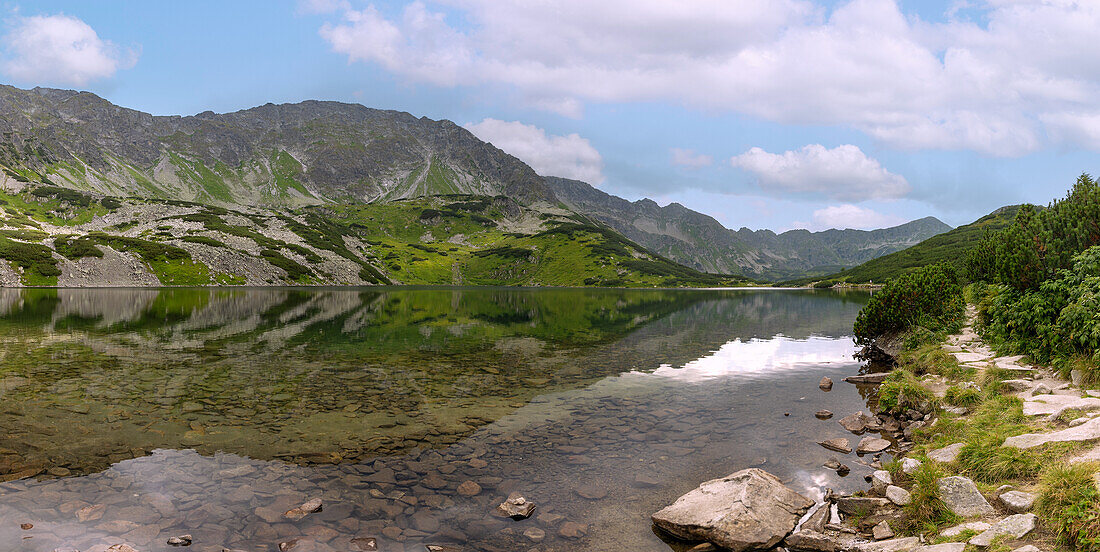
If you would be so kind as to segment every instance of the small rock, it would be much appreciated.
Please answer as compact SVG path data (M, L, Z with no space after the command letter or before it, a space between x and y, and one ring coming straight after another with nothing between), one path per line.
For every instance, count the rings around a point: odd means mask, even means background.
M833 385L833 381L828 377L826 376L821 379L819 384L819 388L824 391L828 391L832 389Z
M824 461L823 467L831 470L835 470L839 469L842 464L839 460L834 457L830 457L825 463Z
M906 458L902 460L901 465L902 472L908 475L910 475L914 473L921 467L922 463L921 461L913 458Z
M1021 538L1035 529L1037 522L1037 517L1033 514L1015 514L1007 517L999 521L987 530L980 534L975 536L968 541L970 544L981 547L989 546L995 538L1000 535L1009 535L1013 538L1017 539Z
M1053 394L1051 388L1044 383L1038 383L1032 391L1032 396L1039 395L1046 395Z
M605 498L607 495L607 491L601 487L590 485L583 485L575 489L575 493L583 498L590 500L597 500Z
M962 517L983 516L995 515L995 511L981 494L974 483L969 479L959 476L951 476L938 479L938 486L942 500L953 513Z
M835 470L838 475L842 477L847 476L850 472L850 467L844 464L840 464Z
M1018 514L1025 513L1031 510L1036 498L1034 494L1024 492L1015 490L1011 490L999 495L999 499L1006 508L1010 511Z
M834 438L817 443L826 449L847 454L852 452L852 448L848 439L844 438Z
M886 488L885 494L886 498L896 505L901 506L908 505L912 500L910 492L903 488L893 485L891 485Z
M301 520L310 514L322 511L322 498L314 498L304 503L299 506L284 513L284 517L285 517L293 521Z
M869 436L863 438L859 443L856 450L857 454L864 454L881 452L890 446L890 442L884 439Z
M929 459L943 463L950 463L954 462L965 445L964 443L956 443L933 451L928 454Z
M884 495L887 488L893 484L891 476L889 472L882 470L877 470L871 475L872 490L875 494Z
M1070 371L1070 378L1073 385L1079 387L1081 386L1083 379L1083 371L1074 369Z
M660 483L658 479L651 475L645 474L635 474L633 481L633 486L641 488L649 488L656 487Z
M294 539L278 543L278 548L280 552L287 552L291 550L296 547L298 543L298 539Z
M893 538L895 534L890 527L887 521L884 520L873 527L872 532L873 538L877 541Z
M458 486L456 490L459 495L467 497L472 497L478 495L482 490L481 486L471 480L467 480Z
M1031 382L1027 380L1021 379L1009 379L1002 382L1008 389L1014 392L1019 392L1027 390L1031 387Z
M127 544L117 544L107 548L105 552L138 552L136 549Z
M587 525L582 524L570 521L565 521L559 528L558 535L564 538L576 539L582 537L587 533L588 529Z
M532 514L536 507L535 503L529 501L519 493L513 493L503 502L497 506L497 512L505 517L509 517L515 520L526 519Z
M19 526L21 530L30 530L34 528L33 524L29 523L23 523Z
M374 552L378 550L377 539L373 537L362 537L360 538L355 538L351 539L351 544L355 546L355 550L359 552Z
M523 535L533 542L537 543L542 541L545 538L546 534L544 530L536 527L530 527L523 532Z
M173 546L190 546L193 540L191 534L186 534L184 535L176 536L172 537L167 540L167 544Z
M869 429L881 428L881 423L876 419L861 411L850 415L838 420L838 423L848 431L853 433L860 434Z
M815 417L822 420L826 420L832 417L833 413L828 410L821 410L815 413Z

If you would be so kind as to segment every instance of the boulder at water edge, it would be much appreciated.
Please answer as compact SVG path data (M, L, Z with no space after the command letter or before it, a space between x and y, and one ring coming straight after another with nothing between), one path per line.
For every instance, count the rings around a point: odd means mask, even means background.
M813 501L784 486L777 477L761 469L749 468L719 479L704 482L696 489L680 497L671 505L652 515L652 521L656 526L674 536L687 541L706 541L734 552L773 548L792 531L803 514L813 505Z

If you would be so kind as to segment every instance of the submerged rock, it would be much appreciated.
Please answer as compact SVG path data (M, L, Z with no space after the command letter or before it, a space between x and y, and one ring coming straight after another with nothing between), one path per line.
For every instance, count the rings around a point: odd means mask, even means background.
M497 512L505 517L509 517L515 520L526 519L532 514L536 507L535 503L529 501L519 493L512 493L506 500L497 506Z
M707 541L734 552L772 548L791 532L801 517L815 502L788 488L774 475L756 468L750 468L732 474L726 477L705 482L696 489L680 497L671 505L652 515L654 525L674 536L689 541Z
M310 514L322 511L322 498L314 498L304 503L299 506L284 513L284 517L291 520L296 521L303 519Z
M825 420L830 419L833 415L832 411L826 410L821 410L817 412L816 411L815 415L818 419Z
M852 452L852 448L848 439L844 438L834 438L817 443L826 449L847 454Z
M176 536L172 537L167 540L167 544L173 546L191 546L193 539L189 533L184 535Z

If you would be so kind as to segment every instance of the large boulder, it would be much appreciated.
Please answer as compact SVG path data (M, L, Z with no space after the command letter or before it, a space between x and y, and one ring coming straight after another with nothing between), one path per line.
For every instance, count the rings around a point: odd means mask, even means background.
M689 541L706 541L734 552L773 548L792 531L803 514L813 505L813 501L788 488L774 475L757 468L749 468L719 479L707 481L694 490L680 497L671 505L652 515L652 521L657 527L678 538Z

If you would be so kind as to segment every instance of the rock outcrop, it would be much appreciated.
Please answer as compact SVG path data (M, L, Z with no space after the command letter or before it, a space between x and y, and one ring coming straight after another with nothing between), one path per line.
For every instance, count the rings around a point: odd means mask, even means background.
M704 482L696 489L680 497L671 505L653 514L652 521L660 529L678 538L689 541L706 541L734 552L773 548L792 531L803 514L813 505L813 501L784 486L776 476L757 468L749 468L719 479Z

